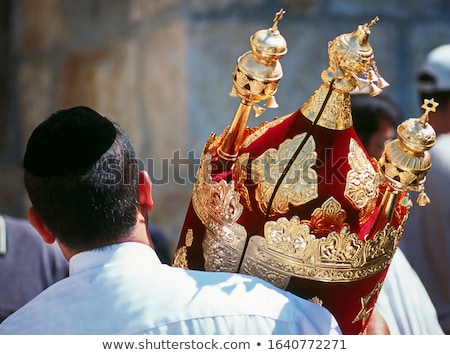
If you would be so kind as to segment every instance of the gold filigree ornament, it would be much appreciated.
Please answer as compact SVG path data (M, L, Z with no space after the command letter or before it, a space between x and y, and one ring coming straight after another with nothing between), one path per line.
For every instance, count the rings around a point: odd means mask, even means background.
M269 29L259 30L250 37L250 50L239 57L234 71L232 75L233 85L230 92L230 96L240 98L240 102L236 110L234 117L217 150L217 154L224 160L234 161L245 138L248 119L252 108L257 118L266 110L258 104L263 101L266 101L265 106L269 108L274 108L278 107L275 97L279 82L283 76L283 72L280 60L287 52L287 43L278 28L279 20L280 22L286 12L282 9L276 13L273 22L273 26Z
M359 239L357 233L350 233L347 226L343 222L341 230L331 232L324 238L317 238L315 234L311 232L309 224L295 216L289 220L283 216L277 220L266 222L264 230L265 238L257 235L251 237L242 265L241 272L257 276L270 282L281 288L286 289L291 277L298 277L311 280L330 282L349 282L369 277L383 270L389 265L394 254L403 231L403 224L397 229L388 224L376 233L372 239L367 240ZM336 209L341 205L332 197L324 203L322 215L326 214L328 209L336 216Z
M175 254L174 257L172 265L176 267L182 268L185 269L189 269L189 267L187 257L187 252L188 248L192 245L193 239L193 231L192 229L188 229L185 240L187 240L186 241L185 245L178 249Z
M316 208L311 215L311 220L309 224L313 231L313 234L321 237L326 235L333 231L338 231L344 228L350 228L346 222L346 212L341 206L339 202L335 198L331 197L324 202L320 208Z
M367 158L364 152L355 139L351 138L348 157L348 162L351 168L347 174L344 195L352 204L356 209L360 210L360 224L364 223L368 218L375 207L378 194L378 186L380 182L380 178L371 163Z
M312 298L308 300L320 306L324 305L323 304L323 301L319 298L316 296L315 296Z
M392 141L387 144L379 161L380 171L381 175L388 185L388 193L392 194L397 191L404 191L411 190L419 192L417 203L420 207L428 205L430 201L424 190L425 190L424 183L426 179L426 175L431 167L432 163L429 151L436 142L436 133L433 128L428 122L428 116L429 112L435 112L439 104L432 99L425 99L422 106L424 113L418 118L411 118L402 122L397 128L397 132L398 138Z
M250 196L246 185L245 184L247 179L248 173L248 161L251 154L247 152L238 156L236 160L235 166L233 172L233 180L235 181L237 190L240 193L242 202L248 210L252 211L252 208L250 200Z
M211 180L211 154L203 154L200 160L200 164L197 174L196 182L193 190L192 203L196 213L206 229L206 234L203 240L203 246L205 262L205 269L212 271L225 271L236 272L244 249L247 237L247 233L244 227L236 222L243 212L243 207L240 201L240 194L235 189L234 181L226 182L224 179L217 182Z
M315 151L315 142L312 136L308 138L304 147L295 160L291 168L281 184L272 204L271 215L278 213L286 213L289 209L289 204L295 206L299 206L318 197L317 175L316 171L312 168L316 163L317 155ZM292 139L285 140L279 147L279 149L271 148L252 161L252 180L257 186L255 194L255 198L261 211L267 212L268 205L276 184L295 151L306 135L306 132L296 136Z
M374 57L373 50L368 40L372 27L379 21L378 16L368 24L360 25L353 32L340 35L328 43L329 65L321 74L322 83L301 108L303 115L313 122L316 118L328 96L328 92L331 86L332 92L317 124L333 130L344 130L352 126L350 98L349 93L356 89L361 90L368 86L371 96L375 96L381 93L382 89L389 85L379 74Z

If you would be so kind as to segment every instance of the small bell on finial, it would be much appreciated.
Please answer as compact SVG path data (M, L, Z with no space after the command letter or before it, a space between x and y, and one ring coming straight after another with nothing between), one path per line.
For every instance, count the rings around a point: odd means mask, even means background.
M232 86L231 91L230 89L229 96L232 97L239 97L238 93L235 86Z
M265 112L265 109L260 106L256 104L252 104L254 105L252 106L255 113L255 117L259 117L261 114Z
M373 81L370 85L370 92L369 96L374 97L380 95L382 91Z
M420 191L416 201L417 205L423 207L429 205L431 201L425 192L425 189L423 184L419 187L419 191Z
M265 104L266 107L271 108L278 108L279 106L275 98L275 96L271 95L267 100Z
M374 60L373 62L372 69L374 72L376 76L377 86L381 89L383 89L391 85L379 74L377 66Z
M378 77L377 86L381 89L383 89L391 85L382 77L380 76Z
M373 82L378 80L378 77L373 69L371 68L368 72L368 79Z
M354 76L356 80L358 88L361 91L370 85L370 81L367 79L362 78L357 76Z

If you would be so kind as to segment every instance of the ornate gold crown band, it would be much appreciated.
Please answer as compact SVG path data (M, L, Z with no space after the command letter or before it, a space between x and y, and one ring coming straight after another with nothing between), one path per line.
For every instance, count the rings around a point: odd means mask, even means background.
M206 154L202 156L193 195L193 204L195 211L206 228L206 235L203 241L203 246L205 261L205 269L214 271L242 272L261 276L279 287L286 288L290 276L297 276L312 280L342 282L346 282L368 277L381 271L389 264L403 231L403 224L396 229L389 225L376 233L375 237L369 240L361 240L356 233L350 233L345 221L346 213L332 196L320 208L315 210L310 221L301 221L297 216L289 220L284 217L264 223L264 238L256 235L251 237L246 248L247 230L237 222L243 210L243 206L240 202L240 194L236 191L234 182L227 183L224 179L217 182L210 181L209 168L210 155ZM320 227L331 232L324 238L317 238L313 231ZM174 263L179 266L184 266L183 253L180 249ZM186 248L190 247L188 242Z

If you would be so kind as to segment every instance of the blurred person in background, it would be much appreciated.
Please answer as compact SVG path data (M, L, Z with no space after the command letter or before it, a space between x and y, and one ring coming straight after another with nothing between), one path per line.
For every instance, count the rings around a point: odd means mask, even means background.
M170 264L172 259L172 254L169 243L169 239L161 227L155 223L149 222L148 227L149 233L153 242L155 250L159 258L163 264Z
M68 264L57 245L49 245L44 242L38 233L27 220L0 214L0 323L10 315L52 284L68 276Z

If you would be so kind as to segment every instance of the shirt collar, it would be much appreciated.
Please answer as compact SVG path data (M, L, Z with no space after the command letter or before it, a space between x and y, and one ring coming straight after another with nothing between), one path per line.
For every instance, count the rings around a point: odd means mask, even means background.
M108 246L78 253L69 259L69 276L71 276L89 269L103 265L121 261L126 259L126 263L136 263L144 260L150 266L162 265L155 251L148 245L137 242L123 242Z

